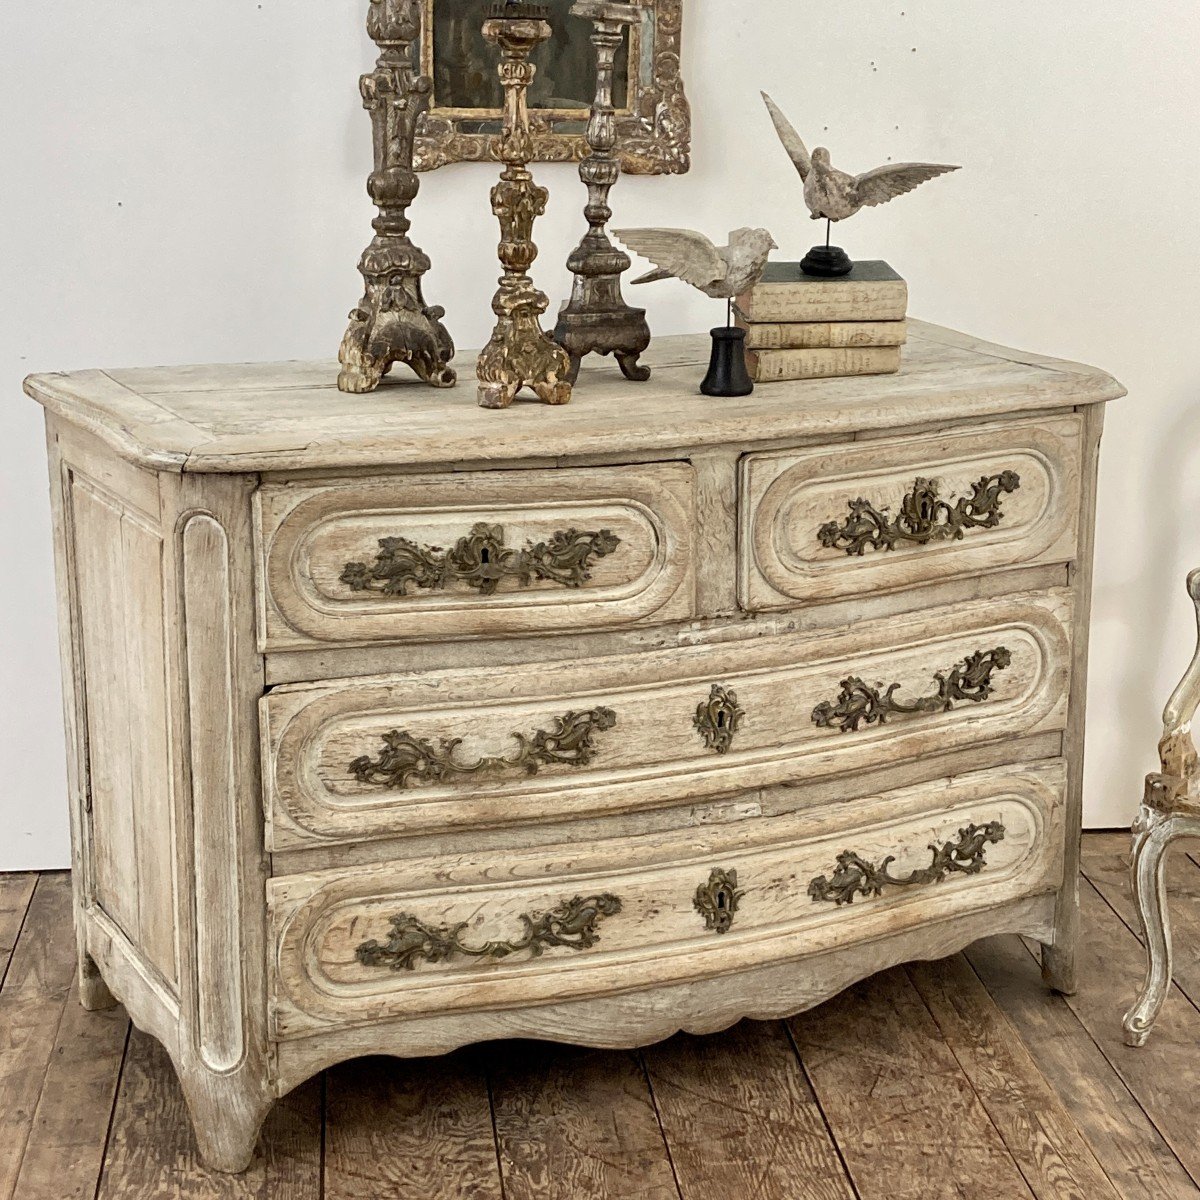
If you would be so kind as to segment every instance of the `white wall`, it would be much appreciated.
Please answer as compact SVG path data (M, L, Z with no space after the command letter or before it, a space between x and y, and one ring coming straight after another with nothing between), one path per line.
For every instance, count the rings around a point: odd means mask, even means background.
M624 180L615 196L619 224L687 223L717 234L745 222L770 226L789 258L806 250L814 231L757 95L768 88L812 139L829 143L844 166L864 169L894 156L962 162L967 169L845 227L843 241L857 257L885 256L910 280L914 313L996 340L1103 365L1128 384L1132 396L1111 411L1103 472L1089 745L1088 818L1096 826L1126 825L1153 757L1159 710L1192 648L1184 575L1200 558L1193 518L1200 495L1200 234L1196 198L1200 191L1200 12L1192 0L1135 5L1125 0L855 0L688 0L686 68L695 114L695 168L687 178ZM354 265L369 230L367 120L358 103L356 78L369 61L361 0L208 0L202 5L165 5L159 0L62 0L40 5L11 0L0 7L0 413L4 454L0 595L0 870L67 863L67 826L48 510L40 410L20 394L21 377L34 370L333 355L359 286ZM495 171L469 164L428 176L414 211L416 237L436 263L428 287L462 345L478 345L489 328L496 234L486 199ZM580 233L581 192L569 167L542 168L554 195L537 237L545 252L536 278L556 298L568 287L563 260ZM644 295L659 334L707 328L712 307L667 283Z

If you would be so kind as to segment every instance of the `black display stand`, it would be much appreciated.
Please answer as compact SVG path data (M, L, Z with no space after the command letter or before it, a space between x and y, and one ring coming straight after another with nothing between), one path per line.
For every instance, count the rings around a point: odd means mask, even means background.
M699 390L705 395L715 397L742 397L754 392L754 385L747 370L745 360L745 350L746 330L736 327L728 326L711 329L713 345L709 370Z

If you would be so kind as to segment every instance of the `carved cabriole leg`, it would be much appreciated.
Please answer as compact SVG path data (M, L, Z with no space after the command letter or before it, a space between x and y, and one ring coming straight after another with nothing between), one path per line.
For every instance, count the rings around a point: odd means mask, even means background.
M60 615L59 629L63 700L67 747L67 769L71 833L73 910L77 950L80 1004L89 1011L104 1011L118 1004L86 949L84 915L91 898L87 810L88 796L85 734L86 720L82 682L82 647L75 613L73 543L66 463L59 444L57 420L47 412L46 424L52 512L55 533L54 544L55 573Z
M1140 919L1148 960L1146 979L1138 999L1125 1016L1123 1026L1126 1044L1137 1047L1144 1044L1160 1012L1171 984L1172 970L1172 949L1165 878L1166 858L1170 843L1180 837L1200 835L1200 820L1191 817L1173 816L1147 804L1143 804L1133 827L1133 848L1131 864L1131 882ZM1147 782L1148 790L1157 785L1153 775Z
M1068 763L1063 884L1057 898L1054 941L1042 945L1042 972L1047 985L1062 994L1073 995L1077 991L1076 948L1079 936L1079 889L1083 807L1084 745L1095 530L1095 518L1099 453L1104 421L1104 405L1089 405L1083 413L1082 489L1079 550L1071 572L1074 601L1072 664L1070 688L1071 703L1063 750Z
M187 475L162 478L164 521L173 542L165 581L171 630L172 744L179 748L175 765L175 838L180 888L177 902L180 966L180 1028L175 1063L205 1163L216 1170L237 1172L249 1165L262 1121L276 1096L269 1071L266 984L267 935L264 902L266 874L256 710L264 685L263 662L257 650L253 597L252 477Z

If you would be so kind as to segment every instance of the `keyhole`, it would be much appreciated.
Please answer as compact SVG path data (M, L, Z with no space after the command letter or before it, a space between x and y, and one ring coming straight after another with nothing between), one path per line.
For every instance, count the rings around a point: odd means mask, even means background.
M724 729L727 723L727 714L723 712L718 714L717 721L717 725L718 729Z
M483 548L481 552L481 560L482 564L487 565L490 563L490 550L487 548Z
M717 893L716 900L716 904L718 911L724 911L728 909L728 894L722 890Z

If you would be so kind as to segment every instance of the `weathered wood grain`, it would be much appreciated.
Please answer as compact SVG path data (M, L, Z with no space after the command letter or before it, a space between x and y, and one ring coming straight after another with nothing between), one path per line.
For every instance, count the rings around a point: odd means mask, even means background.
M1083 820L1086 717L1100 450L1105 418L1105 406L1092 406L1084 411L1080 503L1079 545L1076 559L1071 565L1071 578L1076 604L1076 624L1073 641L1068 730L1064 743L1068 764L1067 828L1072 831L1064 847L1064 880L1057 901L1054 939L1042 947L1043 976L1048 985L1067 994L1076 988L1075 956L1080 926L1079 893L1080 834Z
M77 967L72 924L72 894L68 874L45 874L38 880L0 997L0 1200L12 1200L20 1166L53 1053L62 1015Z
M495 1048L489 1056L495 1125L506 1200L604 1200L609 1197L636 1196L641 1200L680 1200L670 1161L643 1067L636 1054L596 1052L527 1042L512 1042Z
M36 886L38 877L35 872L0 874L0 990L2 990L16 942Z
M1000 1011L964 958L958 956L933 963L914 964L906 971L932 1015L946 1044L954 1055L1035 1196L1042 1200L1121 1200L1090 1149L1011 1024Z
M14 1194L20 1200L91 1200L95 1196L104 1158L116 1092L130 1028L129 1019L121 1007L93 1013L81 1006L78 979L67 998L27 1141Z
M442 1060L401 1061L381 1058L358 1060L331 1070L327 1080L324 1200L465 1200L501 1200L502 1195L484 1057L470 1050Z
M683 1200L708 1200L712 1197L755 1197L761 1200L854 1200L840 1157L783 1023L744 1022L722 1034L702 1039L684 1035L645 1051L643 1056Z
M834 456L827 447L746 455L741 462L739 592L744 605L753 610L771 610L900 588L1007 567L1072 559L1076 551L1082 419L1073 413L1053 417L974 426L967 432L862 441ZM892 546L869 544L860 556L844 543L826 546L818 534L827 524L859 531L860 519L852 518L850 504L864 498L885 522L900 522L915 506L917 481L934 479L938 497L951 510L971 499L981 479L998 481L1006 472L1018 478L1015 487L981 503L980 521L993 512L998 519L992 528L963 527L957 536L932 536L928 543L899 539ZM924 514L932 530L951 528L949 514Z
M844 1002L826 1005L790 1022L805 1068L860 1196L887 1196L891 1200L1030 1200L1031 1192L963 1070L905 972L897 968L853 988Z
M1022 941L1013 934L980 941L966 951L966 957L998 1007L1010 1021L1043 1078L1051 1086L1123 1200L1160 1200L1164 1197L1193 1198L1200 1193L1138 1103L1062 997L1046 991L1037 964Z
M654 379L632 390L605 367L584 365L572 404L548 420L541 406L517 405L504 418L504 437L480 437L484 424L466 387L439 394L419 383L397 382L366 396L348 398L336 391L336 363L303 363L134 370L36 376L26 382L26 392L53 412L67 414L124 456L166 470L235 472L464 463L498 463L518 459L555 461L618 450L625 455L746 443L793 442L797 439L1055 408L1108 401L1125 394L1119 383L1095 368L1040 359L913 321L904 366L896 376L779 384L729 406L699 403L694 392L709 357L708 338L657 338L646 358ZM455 362L469 369L476 353L464 350Z
M1200 1008L1200 870L1191 855L1200 850L1200 843L1194 840L1182 839L1173 845L1167 859L1166 879L1175 948L1173 958L1173 977L1175 985L1189 997L1195 1007ZM1121 832L1091 834L1087 837L1082 861L1085 875L1127 928L1140 939L1141 933L1130 885L1130 836Z
M717 645L577 662L552 672L539 662L497 673L489 667L275 688L263 701L271 846L275 850L473 826L495 826L635 810L848 773L877 765L882 755L895 762L1064 727L1070 659L1070 602L1061 592L927 609L896 628L840 630L760 639L749 645ZM460 738L453 762L512 754L516 736L553 728L556 718L602 707L614 713L615 725L594 737L595 752L585 764L549 764L534 777L518 768L413 780L410 786L357 779L349 766L361 757L375 757L392 729L433 744ZM981 703L953 702L948 711L893 717L884 725L847 734L815 722L816 706L839 703L846 677L864 676L884 690L893 684L905 704L937 692L937 674L947 674L972 655L1000 648L1010 651L1009 667L993 672L990 695ZM735 691L747 717L727 754L713 753L696 730L695 715L716 681Z
M173 1068L163 1048L152 1038L135 1029L131 1034L115 1108L105 1165L96 1200L276 1200L320 1200L321 1122L320 1081L312 1081L279 1103L266 1121L258 1151L248 1170L240 1176L210 1171L200 1163L187 1107Z
M784 962L735 975L719 975L648 990L485 1012L449 1013L330 1029L319 1037L280 1041L275 1047L279 1091L286 1091L322 1069L359 1056L383 1053L406 1057L445 1053L485 1040L518 1037L611 1049L629 1049L653 1044L683 1031L701 1036L723 1031L744 1018L771 1020L806 1011L875 972L906 961L947 956L978 939L999 932L1029 932L1048 937L1053 924L1054 894L1047 894L959 916L923 922L903 934L838 948L819 956Z
M323 644L455 639L487 635L515 636L687 619L694 615L693 472L687 463L545 471L500 471L355 478L306 486L296 481L266 485L255 495L257 537L262 547L260 570L262 646L271 651ZM502 566L505 551L558 569L553 578L502 572L493 594L484 594L472 572L479 549L465 554L466 564L440 578L436 567L480 526L493 530L500 545L486 547L492 567ZM396 590L356 589L342 578L350 564L374 572L384 539L402 538L416 548L404 557L414 570L398 579ZM555 558L554 539L573 532L616 539L575 562L575 544ZM547 546L545 559L530 559L528 549Z
M873 981L793 1025L832 1020L836 1036L803 1046L810 1084L778 1025L749 1023L707 1038L681 1037L643 1052L644 1076L636 1054L586 1054L525 1043L501 1043L436 1061L375 1060L338 1067L330 1078L324 1189L331 1200L451 1196L498 1200L500 1172L488 1109L488 1079L503 1096L511 1147L509 1196L614 1197L652 1195L687 1199L739 1195L829 1200L891 1196L1099 1198L1194 1200L1200 1192L1154 1125L1173 1105L1176 1136L1189 1132L1191 1076L1182 1042L1126 1086L1119 1073L1155 1049L1129 1051L1118 1043L1124 981L1103 982L1124 968L1109 946L1124 941L1138 962L1137 942L1117 914L1087 886L1080 995L1069 1001L1044 990L1033 948L1012 935L977 943L967 954L990 999L957 959L914 966ZM182 1096L164 1052L150 1037L134 1032L109 1136L109 1114L126 1024L122 1013L87 1014L76 1003L65 879L51 875L63 894L55 912L45 911L47 888L25 922L39 949L33 959L19 938L9 984L26 987L34 963L45 980L45 943L57 941L61 988L41 1066L28 1056L29 1038L10 1045L9 1002L0 990L1 1163L19 1161L19 1175L1 1195L19 1200L91 1197L107 1141L107 1162L98 1192L104 1200L316 1199L321 1193L320 1078L302 1087L267 1123L260 1153L242 1179L210 1174L199 1167ZM26 1142L10 1147L8 1067L14 1049L33 1065L40 1090ZM1084 839L1084 861L1115 898L1121 876L1124 834ZM1191 947L1197 897L1183 860L1175 907L1183 919L1180 948ZM1119 998L1100 1007L1101 1046L1071 1010L1098 987ZM1004 1147L991 1192L973 1190L987 1145ZM1179 1026L1175 1004L1196 1015L1175 988L1159 1036ZM952 1060L967 1102L946 1104ZM975 1095L993 1130L961 1116ZM838 1148L844 1150L858 1189L839 1175ZM834 1091L823 1115L816 1101L823 1087Z
M641 988L699 981L875 940L970 911L998 909L1004 903L1058 887L1063 773L1058 763L922 784L828 812L768 818L658 837L517 853L458 857L271 880L270 899L277 948L270 971L276 1036L284 1039L404 1016L420 1017L603 996ZM393 918L422 920L426 929L459 930L458 943L475 949L512 939L575 897L615 896L616 908L592 921L593 943L569 950L551 945L543 954L433 954L417 939L411 971L363 959L358 951L368 942L386 944ZM890 856L900 878L931 865L931 846L953 845L967 827L1001 821L1004 836L986 847L986 866L914 887L883 887L881 895L838 906L829 897L814 901L810 885L836 871L838 854L849 847L872 864ZM714 868L737 872L744 897L730 937L716 937L694 908L693 899Z
M1197 1075L1186 1067L1200 1039L1200 1014L1179 989L1170 989L1154 1037L1136 1052L1123 1044L1120 1018L1144 970L1144 953L1136 936L1118 919L1093 886L1085 881L1080 889L1082 925L1089 933L1078 942L1079 990L1067 1002L1111 1066L1141 1106L1193 1180L1200 1184L1200 1144L1195 1135L1194 1107Z

